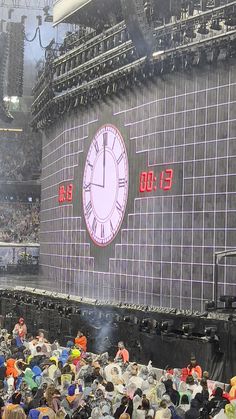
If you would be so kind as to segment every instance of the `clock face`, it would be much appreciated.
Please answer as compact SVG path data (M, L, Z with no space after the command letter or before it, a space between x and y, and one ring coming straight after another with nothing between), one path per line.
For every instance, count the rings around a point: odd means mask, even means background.
M128 195L128 159L124 141L118 129L111 125L105 125L98 130L93 139L89 149L84 170L83 183L83 207L85 219L88 231L93 241L100 246L106 246L114 239L120 228L125 212Z

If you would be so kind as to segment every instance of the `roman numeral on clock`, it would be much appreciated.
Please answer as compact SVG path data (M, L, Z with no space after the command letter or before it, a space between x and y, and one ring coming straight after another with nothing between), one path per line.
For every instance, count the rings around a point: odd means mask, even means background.
M93 165L91 164L89 160L87 162L89 167L92 169L93 169Z
M123 158L123 152L119 157L117 161L118 166L119 165Z
M122 208L121 204L117 201L116 202L116 207L119 213L122 213Z
M112 234L114 232L114 228L111 220L110 221L110 227Z
M84 187L85 192L90 192L91 190L91 183L87 184L85 184Z
M94 235L96 233L97 225L97 221L95 217L93 220L92 227L92 228Z
M95 141L94 144L95 150L97 155L99 152L99 147L97 141Z
M92 212L92 204L90 200L86 206L86 216L89 218Z
M126 182L125 179L126 178L120 178L119 181L119 188L125 187Z
M105 236L104 224L101 224L101 238L104 238Z

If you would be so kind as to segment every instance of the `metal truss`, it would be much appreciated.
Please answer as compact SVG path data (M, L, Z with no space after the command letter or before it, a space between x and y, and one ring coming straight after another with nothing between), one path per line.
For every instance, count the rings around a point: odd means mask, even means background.
M48 7L52 8L53 4L53 0L0 0L0 8L13 9L23 9L38 10L42 10L46 7L48 6Z

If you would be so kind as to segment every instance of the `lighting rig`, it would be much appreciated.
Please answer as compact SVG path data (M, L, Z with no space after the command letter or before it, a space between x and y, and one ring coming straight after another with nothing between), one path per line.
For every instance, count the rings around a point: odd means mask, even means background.
M34 89L34 101L32 107L33 120L31 125L36 129L41 129L52 124L62 115L78 107L84 107L105 98L143 83L152 78L176 71L186 71L192 67L208 64L231 57L235 54L236 24L236 1L231 2L213 1L191 1L181 1L182 10L178 20L155 28L155 51L150 57L138 57L136 48L127 31L125 23L122 22L91 38L53 60L46 62L44 72L39 79ZM193 11L189 6L193 4Z
M8 22L7 26L9 42L8 67L7 72L8 81L7 86L7 95L11 97L13 96L22 97L23 93L23 83L24 61L24 36L25 38L24 24L17 22Z
M7 62L8 53L9 51L8 34L4 32L0 33L0 120L1 120L8 123L12 122L13 118L9 111L8 110L4 101L4 81Z

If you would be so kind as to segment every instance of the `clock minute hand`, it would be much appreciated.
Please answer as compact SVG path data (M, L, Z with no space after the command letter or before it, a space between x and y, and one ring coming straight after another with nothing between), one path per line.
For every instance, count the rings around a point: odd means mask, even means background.
M103 136L103 187L105 187L105 174L106 158L106 153L107 137L107 133L104 133Z

